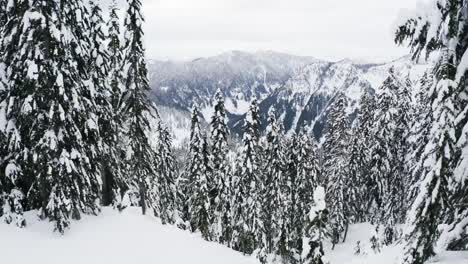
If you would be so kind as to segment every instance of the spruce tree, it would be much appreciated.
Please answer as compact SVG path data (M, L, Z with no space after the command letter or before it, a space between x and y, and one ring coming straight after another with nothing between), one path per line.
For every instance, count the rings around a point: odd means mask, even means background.
M369 208L372 208L368 201L372 201L371 191L373 187L373 182L370 173L371 150L374 145L373 125L374 119L374 112L376 107L374 94L373 94L368 90L363 93L360 99L360 107L355 124L352 129L350 143L348 152L349 154L348 164L349 182L352 184L355 195L354 200L350 200L351 206L353 213L353 221L362 222L369 220Z
M260 138L260 133L259 128L260 124L259 117L259 110L256 98L253 98L246 116L243 137L243 146L237 163L238 165L235 171L235 176L233 180L233 226L232 247L239 251L250 255L258 247L259 239L259 235L261 232L260 216L261 210L261 175L262 171L261 164L261 160L262 152L259 144Z
M7 0L0 0L0 32L2 32L2 27L6 24L7 20ZM2 34L0 34L0 35L4 35Z
M328 210L326 209L325 196L325 192L324 187L318 186L314 193L314 202L307 217L306 236L308 239L308 244L304 251L302 255L302 263L307 264L322 264L327 263L324 258L323 241L328 235L327 232Z
M406 160L409 147L407 141L409 130L409 125L410 119L407 113L411 111L409 108L410 102L408 88L408 84L402 80L392 68L389 71L389 75L381 87L381 92L377 98L377 106L374 116L374 145L371 151L372 155L370 172L373 188L369 190L373 196L372 198L374 205L371 212L373 221L384 226L383 232L384 238L384 243L388 245L394 241L397 232L396 225L403 222L405 205L406 185L409 173L407 171Z
M210 205L208 185L208 178L207 176L210 172L209 164L207 162L209 158L208 155L206 138L201 130L200 123L200 114L197 106L195 104L192 110L192 117L190 143L188 162L185 173L184 171L186 181L185 192L187 196L187 201L186 214L191 227L192 232L199 231L206 240L211 240L210 228L210 219L209 215Z
M266 129L266 134L265 141L266 147L264 153L262 180L263 184L261 197L262 211L261 219L263 224L261 249L264 256L276 253L282 256L282 252L274 252L281 249L277 247L277 242L283 234L284 236L286 231L282 221L284 214L282 206L284 197L281 192L281 185L284 175L285 159L283 150L282 133L280 126L275 116L275 111L272 107L268 114L268 125ZM285 243L283 236L283 240L278 243Z
M230 196L230 170L227 157L228 153L228 137L229 133L226 122L226 114L223 95L219 89L215 92L214 105L214 112L210 123L211 131L211 149L212 177L210 187L211 214L213 219L212 228L212 236L221 243L230 242L231 238L231 233Z
M82 1L68 1L61 3L45 1L18 1L8 9L9 20L4 29L1 47L7 72L7 89L1 92L0 99L8 110L6 114L7 127L5 131L6 141L4 152L10 153L6 162L9 169L6 178L27 197L27 209L40 209L41 219L46 217L55 222L55 229L62 233L70 224L70 218L79 219L82 212L96 214L101 210L96 202L100 196L100 174L97 167L99 135L95 94L91 93L87 85L90 42L88 31L88 11ZM61 28L62 34L56 35L56 28Z
M434 245L438 237L438 226L445 221L450 220L456 211L451 208L454 198L453 190L458 189L450 184L456 182L454 175L454 168L456 164L457 154L456 142L463 118L463 114L456 118L463 108L463 100L459 100L457 92L461 90L459 84L463 84L463 92L466 88L462 80L466 74L466 67L460 64L466 52L466 12L462 13L466 5L466 1L447 0L443 1L432 2L431 16L423 15L411 18L398 28L396 35L396 42L401 44L408 39L408 44L412 49L413 58L418 59L423 51L427 57L436 50L438 54L437 62L433 69L434 81L429 91L432 122L427 144L418 161L422 166L421 175L415 197L407 217L406 241L402 263L413 264L422 264L435 255Z
M417 195L419 186L419 182L426 169L420 158L429 142L429 138L433 121L433 116L431 112L430 89L433 85L434 81L434 76L431 70L424 73L415 88L419 90L416 97L416 103L414 109L414 117L409 134L408 142L410 146L409 161L410 167L408 168L410 175L410 179L408 182L408 192L406 195L406 203L407 207L413 203ZM409 208L404 208L407 212Z
M328 123L323 146L324 156L323 172L327 180L327 198L330 202L330 220L329 225L333 245L337 244L342 236L345 240L348 227L350 223L350 214L348 206L351 196L347 185L348 181L347 164L348 157L347 152L349 136L349 122L345 111L348 104L347 99L344 94L338 94L331 108L328 118Z
M159 203L155 207L157 208L155 215L160 217L163 224L173 224L179 220L180 215L177 208L176 195L176 185L175 181L176 173L176 168L175 159L172 152L172 139L170 133L166 127L164 127L159 121L157 129L158 142L157 147L157 160L156 162L157 166L158 178L157 182L159 183L157 187L154 191L156 191L159 198Z
M122 178L117 171L118 165L116 164L119 159L115 156L113 151L117 147L114 143L117 127L113 123L112 114L114 110L111 104L111 90L108 79L110 59L107 47L105 44L106 37L104 32L105 23L102 17L102 11L98 4L93 1L89 1L90 11L90 22L89 26L90 42L90 49L88 61L88 72L90 80L88 83L90 92L95 95L98 115L98 122L101 139L99 143L100 149L100 162L102 166L102 205L108 205L117 199L115 191L116 187L116 182L115 178Z
M120 20L118 14L118 8L115 0L112 0L110 8L109 19L106 24L108 31L107 39L108 39L106 48L108 55L107 64L108 62L108 74L107 81L109 88L109 94L105 97L110 110L108 113L109 119L102 123L102 129L103 145L105 154L104 173L104 178L108 181L106 191L111 203L116 207L120 207L121 196L128 189L129 181L128 177L124 177L124 164L125 150L124 141L119 139L124 138L123 122L125 116L123 112L125 105L123 102L123 93L125 89L125 82L122 69L124 64L123 57L123 52L124 48L121 42L121 37Z
M306 224L306 218L307 212L312 205L313 191L318 184L318 180L320 177L320 169L316 152L316 145L313 138L309 137L305 131L302 129L298 135L293 134L288 142L287 149L287 159L285 175L282 184L282 192L284 199L282 207L286 213L283 217L285 233L284 241L286 242L283 249L286 258L285 261L289 263L299 263L301 260L301 254L303 250L303 241Z
M152 183L155 179L157 173L155 168L156 154L151 147L149 138L150 124L150 118L155 115L156 111L146 95L150 89L148 78L148 72L145 57L145 51L143 45L143 36L142 25L144 21L141 11L141 0L129 0L125 23L125 54L124 59L125 63L124 67L126 79L122 105L124 104L122 112L127 129L125 132L127 149L125 158L126 170L127 175L131 175L133 183L138 189L142 213L145 214L148 207L153 206L152 202L153 196L151 190Z
M455 180L452 184L452 188L455 190L451 200L455 210L446 209L448 226L443 230L441 238L439 242L439 247L445 248L452 250L466 249L468 246L468 235L465 231L468 227L468 178L467 174L468 168L468 88L468 40L466 37L468 34L468 13L466 12L468 5L467 1L459 2L453 1L447 14L452 21L451 28L448 38L452 41L448 43L456 43L456 47L452 51L452 62L456 68L455 80L457 87L457 96L458 100L456 106L457 110L456 127L457 146L458 150L455 160L455 167L454 174Z

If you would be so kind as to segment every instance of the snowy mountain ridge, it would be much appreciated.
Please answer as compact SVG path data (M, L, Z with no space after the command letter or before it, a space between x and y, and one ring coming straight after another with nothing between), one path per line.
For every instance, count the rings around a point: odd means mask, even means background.
M268 51L261 51L253 53L238 51L231 51L213 57L201 58L186 62L162 61L153 60L149 62L153 98L157 104L188 118L188 114L193 103L199 104L205 121L209 121L211 114L211 101L214 93L219 87L225 97L229 120L229 125L236 133L240 133L245 112L253 96L259 97L262 121L266 121L266 116L270 108L274 107L286 130L294 131L303 126L307 126L317 137L321 136L326 115L326 110L337 93L342 92L350 99L349 114L353 113L359 105L359 98L365 90L377 91L388 74L388 70L392 67L404 77L409 76L412 81L416 81L428 67L424 64L416 64L408 57L403 57L387 63L369 64L349 59L332 62L317 59L313 57L303 57ZM180 124L177 129L180 133ZM264 128L266 122L262 122Z

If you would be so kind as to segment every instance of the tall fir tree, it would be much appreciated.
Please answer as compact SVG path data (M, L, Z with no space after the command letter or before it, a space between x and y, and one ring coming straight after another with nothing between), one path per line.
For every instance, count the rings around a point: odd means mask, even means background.
M330 215L329 227L333 245L339 243L341 236L345 240L348 227L350 223L350 212L348 206L351 197L350 190L346 184L348 183L347 164L348 157L347 152L349 136L349 122L348 117L345 111L348 105L348 101L344 94L338 94L330 110L325 139L323 146L324 155L323 172L327 180L327 200L329 201Z
M417 163L422 165L421 176L413 203L407 217L406 241L402 263L413 264L422 264L435 255L434 245L439 236L438 225L447 221L455 220L458 216L453 217L458 210L453 210L454 191L457 187L454 171L458 157L456 144L464 114L460 111L465 103L456 95L460 88L460 84L464 84L461 90L465 91L466 87L462 80L466 74L466 67L461 64L467 47L466 34L466 11L467 5L466 1L448 0L444 1L431 1L431 8L424 13L409 19L399 27L396 33L396 42L400 44L407 43L412 49L413 58L417 60L424 51L427 57L436 50L438 55L437 62L433 69L434 80L429 92L432 121L428 142ZM463 210L463 206L458 208Z
M116 148L111 139L114 137L116 126L112 124L112 113L113 111L110 99L111 89L108 81L109 67L110 66L108 49L105 43L106 37L104 32L105 23L102 17L102 11L98 4L93 1L89 1L90 13L90 22L89 26L90 42L90 55L88 59L88 68L90 81L88 83L90 93L95 95L98 118L98 123L101 139L99 143L100 159L101 168L95 168L102 170L102 205L110 205L115 198L113 191L115 187L113 177L110 177L110 168L109 163L115 161L116 157L112 155L112 148Z
M125 116L123 111L125 106L123 103L123 93L125 90L125 80L123 74L124 59L123 54L124 48L121 42L121 35L120 20L118 14L119 9L115 0L113 0L109 8L110 12L106 26L108 30L107 39L108 39L106 48L108 53L108 73L107 80L109 87L109 94L105 95L110 110L108 114L110 118L104 122L101 129L102 133L104 151L106 155L105 157L104 170L105 175L103 177L107 183L103 189L103 196L109 197L103 204L111 203L116 207L120 207L121 197L128 188L130 183L128 177L125 176L124 169L125 147L121 139L124 135L123 124Z
M212 172L211 185L209 182L211 207L210 212L213 222L211 227L213 238L222 243L230 243L232 234L231 221L230 186L231 178L229 160L227 159L228 153L228 139L229 133L226 121L226 113L223 95L219 89L215 92L214 103L214 112L210 123L211 133L211 152Z
M233 228L232 247L235 249L247 254L253 253L258 246L261 229L260 217L261 209L261 176L262 171L261 164L262 152L260 144L260 133L259 129L260 123L260 115L256 97L253 98L248 110L245 121L243 139L243 145L235 172L235 176L233 180Z
M261 200L262 208L261 220L263 225L261 251L262 259L271 254L283 255L281 245L278 246L279 243L285 243L284 239L287 231L282 220L285 214L281 206L284 200L282 193L281 183L283 180L284 175L285 159L283 149L284 148L281 128L275 116L275 110L271 108L268 114L268 125L266 129L265 142L266 147L264 152L263 163L263 172Z
M309 212L307 216L306 237L308 238L307 245L302 255L302 263L307 264L322 264L327 263L324 257L323 240L328 237L327 231L328 211L326 207L325 198L325 192L324 187L318 186L314 193L314 201Z
M388 245L395 240L397 232L396 227L403 222L405 205L406 183L408 176L406 161L408 146L407 141L410 121L408 116L410 100L408 90L408 84L399 77L392 67L389 71L389 75L381 87L381 92L377 98L377 106L374 116L374 145L371 152L372 156L370 166L371 181L374 187L369 190L373 195L372 200L374 203L371 214L371 220L378 224L383 226L383 237L384 243Z
M125 20L125 51L124 62L125 90L123 96L123 108L122 112L126 128L125 134L127 147L125 161L125 167L127 175L131 175L133 184L139 189L140 206L144 215L149 206L153 206L152 202L153 198L151 187L152 183L155 179L157 173L155 168L156 154L150 144L149 134L150 128L150 118L154 117L156 111L147 96L150 87L148 79L148 72L145 57L145 52L143 44L143 32L142 27L144 20L141 11L141 0L129 0L127 12Z
M82 213L98 213L100 209L97 202L100 197L100 176L97 159L99 153L98 112L95 95L89 91L87 84L89 77L87 64L90 57L90 47L88 11L85 5L80 1L67 1L62 3L45 1L18 1L8 7L7 13L9 18L4 30L5 37L1 45L7 72L7 88L0 94L0 99L6 106L7 127L5 131L7 141L3 153L8 152L6 177L15 189L27 195L27 209L40 209L41 219L46 217L55 222L55 229L62 233L70 226L70 218L79 219ZM56 35L56 28L62 28L62 35Z
M4 26L7 22L7 0L0 0L0 32L2 32L3 25ZM4 35L2 34L1 34L2 36Z
M158 138L157 147L157 154L156 158L158 183L155 190L157 196L159 196L158 202L155 206L155 215L158 216L163 224L173 224L179 221L181 216L177 208L176 193L176 168L175 159L172 152L172 138L168 129L159 122L157 128L157 134Z
M348 162L348 170L349 176L348 181L348 185L353 187L352 190L352 198L349 205L352 212L352 218L354 222L365 222L368 218L368 202L370 200L368 189L372 189L372 181L369 175L370 168L369 164L371 160L371 149L373 146L373 141L374 139L372 131L375 107L375 95L366 89L360 99L360 106L355 123L352 129L351 137L348 151L349 155Z
M200 122L200 113L197 105L194 105L192 111L190 145L187 165L184 172L185 183L184 186L186 197L186 201L185 214L186 218L189 223L192 232L199 231L206 240L211 240L212 238L210 232L210 217L209 215L210 205L208 183L208 179L207 175L211 172L208 161L209 159L208 155L206 138L201 129Z
M417 195L419 185L419 181L424 173L426 173L424 164L422 164L423 160L419 158L423 154L426 147L429 143L429 139L431 131L431 127L433 122L432 118L430 96L429 92L434 82L434 76L431 70L424 73L415 88L418 92L416 98L416 103L414 109L414 115L415 117L412 121L412 127L409 133L408 141L410 145L410 151L409 158L411 162L409 170L410 176L410 180L408 183L408 192L405 197L407 206L412 204ZM409 207L404 210L408 211Z
M290 140L286 150L287 154L286 172L283 183L283 195L285 195L285 199L282 206L287 214L283 216L285 224L285 228L287 231L285 239L286 242L283 249L286 252L285 261L289 263L300 263L303 249L303 242L307 221L306 216L313 202L313 191L318 184L318 180L320 177L320 169L317 154L317 147L313 138L309 137L303 129L298 135L293 135Z
M455 81L457 85L457 98L459 99L456 106L457 112L456 125L457 149L458 147L454 173L455 180L452 185L455 192L451 200L455 210L448 209L447 226L443 231L439 243L439 247L453 250L466 249L468 245L468 212L468 129L468 44L468 40L466 36L468 35L468 1L453 2L448 15L450 17L452 29L447 38L454 42L448 42L457 44L454 48L452 45L452 61L456 70Z

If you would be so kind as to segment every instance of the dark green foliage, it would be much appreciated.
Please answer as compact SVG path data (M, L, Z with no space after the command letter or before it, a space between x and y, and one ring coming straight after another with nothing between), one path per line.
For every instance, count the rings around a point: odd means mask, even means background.
M211 207L210 212L212 220L211 232L215 240L228 245L231 241L232 232L231 221L231 182L232 178L228 155L228 139L229 133L226 121L226 113L223 96L220 90L217 90L214 100L214 113L210 124L211 128L211 155L210 159L212 163L212 177L209 182L210 205Z
M465 210L463 206L454 211L452 207L460 197L466 196L466 177L458 177L454 172L456 167L464 163L459 162L460 154L466 146L462 142L465 137L462 132L467 120L465 110L467 103L460 94L466 94L466 68L460 65L462 58L466 53L468 45L467 38L466 1L452 0L433 2L430 11L437 14L437 19L429 18L425 15L421 15L411 18L398 28L396 34L396 42L400 44L407 42L412 49L413 58L419 58L423 51L427 57L436 50L438 54L438 59L433 71L434 77L428 93L430 108L426 114L431 123L422 125L422 132L431 131L428 135L421 134L421 143L428 142L424 150L416 148L416 151L421 153L414 170L419 180L411 193L410 198L412 205L407 218L407 222L410 227L406 235L406 243L404 251L403 263L414 264L420 264L424 263L435 254L434 245L439 237L439 224L449 222L449 227L453 227L467 216L461 213ZM442 233L442 246L448 247L447 242L456 244L458 239L464 239L458 234L452 234L446 228Z
M27 209L40 209L40 216L55 221L56 230L63 233L70 224L70 218L79 219L81 213L96 214L100 209L96 201L100 196L99 163L91 163L90 160L96 160L99 154L99 133L97 127L98 112L95 94L90 93L86 82L89 74L87 63L90 57L90 42L88 31L88 11L81 1L67 1L61 4L50 1L17 1L8 11L9 20L4 29L1 47L8 72L6 87L0 94L0 100L8 110L6 116L9 126L5 131L6 143L3 147L5 166L10 168L7 177L15 187L27 195ZM67 42L55 34L54 28L61 28L64 24L67 31ZM82 13L81 19L69 14ZM45 59L38 60L39 52Z
M141 12L141 4L140 0L130 0L125 20L125 44L124 69L126 69L125 89L123 94L122 113L126 129L125 134L127 142L126 141L125 173L132 177L132 184L138 188L140 197L140 204L142 208L142 213L145 214L148 206L152 206L153 197L151 187L156 175L155 163L156 155L155 151L151 148L148 134L150 130L150 119L154 117L156 111L146 95L150 89L148 78L148 73L143 45L143 33L142 28L143 18Z
M370 173L371 150L374 140L372 129L374 125L374 112L376 107L374 94L367 90L363 94L360 100L360 108L358 113L356 122L352 130L350 142L348 149L349 157L347 162L349 176L347 185L353 187L351 190L351 198L349 204L351 214L353 222L362 222L367 221L369 215L368 211L371 205L368 201L372 201L369 190L373 187L373 182Z
M328 237L327 228L329 214L327 209L325 205L324 196L324 191L322 187L318 187L314 196L314 203L308 215L307 220L307 225L305 231L306 236L308 239L308 248L305 254L305 259L303 259L301 263L308 264L323 264L325 263L324 259L323 240Z
M185 190L186 198L186 210L185 214L193 232L199 231L206 240L211 240L212 238L210 231L210 214L209 216L210 205L208 183L208 176L211 171L209 160L209 156L206 138L200 127L200 114L197 106L195 105L192 111L192 118L190 144L188 163L185 169L184 176L186 180Z
M247 254L251 254L257 248L261 226L260 221L261 203L260 199L261 183L261 159L262 151L259 142L260 138L259 125L259 112L256 97L252 101L248 111L244 128L243 142L243 146L237 162L238 165L235 171L235 176L233 180L233 228L232 247L235 249Z
M262 207L261 220L263 225L262 234L262 250L267 254L275 253L276 245L275 241L280 235L284 213L281 207L284 198L280 185L283 180L284 174L285 161L282 138L282 132L274 114L274 109L270 109L268 120L268 126L266 132L266 146L264 154L264 160L262 177L263 187L262 185L261 200Z
M323 146L324 156L323 172L327 182L327 199L329 199L330 217L329 224L332 243L337 244L342 236L346 236L347 227L350 223L350 214L348 204L351 197L350 193L351 189L347 188L348 179L347 166L348 157L347 152L349 137L349 122L345 110L348 104L347 100L344 94L339 94L331 108L329 115L329 121L326 133L326 139Z
M156 192L153 196L158 197L153 205L156 216L160 217L163 224L173 224L180 219L180 215L177 207L176 196L176 189L175 178L177 167L176 169L175 159L172 153L172 138L167 128L165 128L159 121L157 129L158 143L156 161L157 181L156 179L153 191Z

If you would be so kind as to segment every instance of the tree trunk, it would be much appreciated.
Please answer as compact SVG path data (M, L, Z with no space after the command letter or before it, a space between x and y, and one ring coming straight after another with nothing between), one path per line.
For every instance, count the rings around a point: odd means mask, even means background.
M139 190L140 194L140 202L142 210L142 214L145 215L146 213L146 190L145 185L143 181L140 181L140 186Z
M348 221L346 224L345 231L343 239L342 243L343 242L344 243L347 237L347 236L349 225Z

